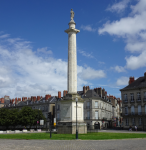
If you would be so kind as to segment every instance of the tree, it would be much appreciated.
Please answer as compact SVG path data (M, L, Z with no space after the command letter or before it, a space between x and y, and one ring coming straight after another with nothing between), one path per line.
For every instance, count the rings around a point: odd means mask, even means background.
M10 125L16 127L18 124L19 126L19 110L15 108L16 109L13 109L9 110L9 113Z
M30 127L37 124L37 121L41 119L45 120L45 118L40 110L34 110L30 107L26 106L24 107L23 107L19 114L20 125L25 126L29 125Z
M7 130L11 122L10 115L10 110L6 108L1 108L0 111L0 124L1 126L5 126L6 128Z

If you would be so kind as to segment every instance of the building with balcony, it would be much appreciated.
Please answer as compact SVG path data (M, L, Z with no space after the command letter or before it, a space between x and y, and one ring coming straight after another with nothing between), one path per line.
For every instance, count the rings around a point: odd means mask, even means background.
M129 126L132 126L134 128L135 124L137 126L139 130L146 130L146 72L145 72L143 77L139 77L139 78L135 80L134 77L130 77L129 80L129 85L124 88L119 91L121 91L122 105L122 113L124 125L124 128L129 128Z

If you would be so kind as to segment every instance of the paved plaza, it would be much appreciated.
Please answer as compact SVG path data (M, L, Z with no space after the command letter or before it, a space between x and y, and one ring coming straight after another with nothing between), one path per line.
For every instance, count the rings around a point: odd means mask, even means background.
M83 140L0 140L0 150L124 150L145 150L146 148L146 139L131 139L127 140L105 140L93 141L87 140L89 141Z

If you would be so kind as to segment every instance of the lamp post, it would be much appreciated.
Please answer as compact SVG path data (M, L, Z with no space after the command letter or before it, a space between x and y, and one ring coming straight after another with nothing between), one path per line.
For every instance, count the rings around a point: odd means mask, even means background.
M76 99L76 139L78 139L78 135L77 124L77 106L78 98L76 97L75 101Z

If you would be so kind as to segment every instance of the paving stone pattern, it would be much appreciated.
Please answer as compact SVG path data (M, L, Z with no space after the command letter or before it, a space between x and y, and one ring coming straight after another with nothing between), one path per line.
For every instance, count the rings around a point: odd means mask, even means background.
M146 149L145 145L146 143L146 139L131 139L127 140L113 140L93 141L87 140L89 141L79 140L0 140L0 150L124 150L144 150Z

